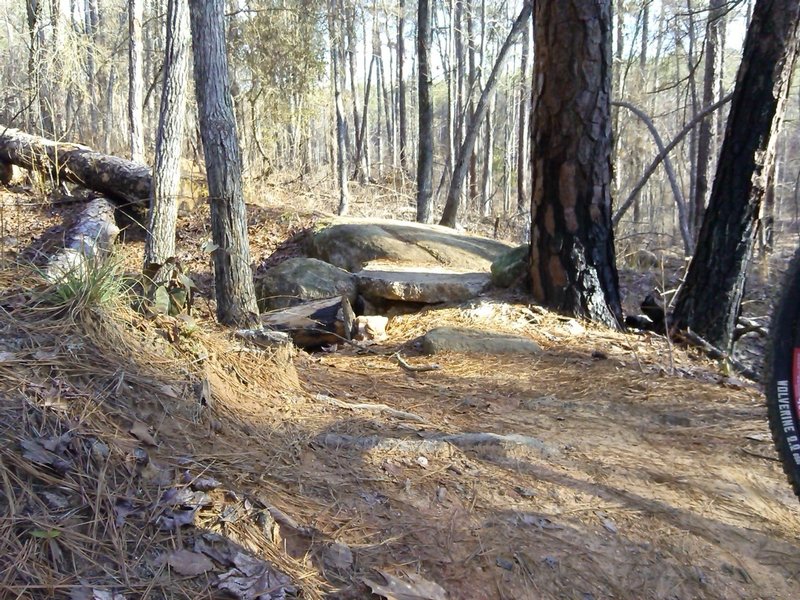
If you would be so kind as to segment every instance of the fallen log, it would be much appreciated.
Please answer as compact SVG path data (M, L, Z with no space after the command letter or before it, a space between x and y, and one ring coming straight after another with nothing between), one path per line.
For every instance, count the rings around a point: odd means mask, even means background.
M325 345L335 344L346 340L343 304L343 298L331 298L307 302L261 315L261 325L274 331L287 333L292 339L296 345L302 348L315 348Z
M110 254L115 240L120 231L115 222L114 216L115 208L106 198L97 198L88 203L67 233L64 248L58 252L49 260L44 274L48 281L55 284L66 281L70 282L87 278L92 269L102 264Z
M152 186L151 169L145 165L114 156L99 153L83 145L59 142L32 135L0 125L0 163L6 163L52 175L58 181L70 182L100 193L111 199L136 204L146 203L150 197Z

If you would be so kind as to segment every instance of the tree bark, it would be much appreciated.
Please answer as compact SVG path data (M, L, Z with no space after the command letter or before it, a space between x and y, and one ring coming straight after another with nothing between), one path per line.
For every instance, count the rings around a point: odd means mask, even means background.
M407 129L406 124L407 117L406 108L406 97L404 75L404 33L405 11L405 0L399 0L398 34L397 39L397 67L398 89L398 110L399 132L399 150L401 167L405 170L407 167L407 137L406 133Z
M151 263L162 264L175 255L175 236L178 206L177 199L180 187L180 162L184 138L190 38L189 25L189 14L187 0L169 0L167 12L166 49L159 124L156 141L155 163L153 173L153 196L151 200L148 224L148 235L145 247L145 267Z
M698 131L695 188L693 198L693 221L696 233L700 229L708 195L708 178L711 160L712 142L712 134L714 127L714 119L706 119L700 122ZM705 45L703 92L702 104L704 109L714 103L717 84L717 76L716 72L718 63L717 53L720 49L719 44L719 29L720 21L726 8L726 0L711 0L709 8Z
M532 9L531 3L526 0L523 8L515 21L509 34L500 50L492 71L482 92L474 113L465 134L464 140L461 146L451 181L446 204L440 224L455 228L460 207L463 188L470 162L470 159L479 130L488 108L489 99L497 84L499 76L511 48L519 37L526 26L531 15Z
M529 166L528 140L529 136L528 127L530 112L530 89L528 71L528 60L530 52L531 27L527 26L523 32L520 72L521 85L520 89L517 146L517 206L519 213L523 212L529 199L527 189Z
M115 222L114 216L115 212L114 207L109 201L103 198L97 198L88 203L78 216L75 222L67 233L65 247L50 258L45 271L45 278L52 283L85 279L92 268L101 265L110 254L115 240L120 231Z
M191 0L191 24L195 82L200 126L206 165L211 213L212 240L217 248L213 251L217 318L221 323L249 326L256 322L258 312L251 268L247 231L247 219L242 187L241 161L231 96L226 52L224 22L224 0Z
M336 12L337 8L337 0L330 0L328 20L329 28L332 78L334 85L334 105L336 124L336 168L338 181L339 197L338 214L343 215L348 212L349 200L347 170L347 150L346 127L342 97L342 68L340 52L341 45L340 40L341 31L337 26Z
M417 171L417 222L428 223L432 217L433 141L433 109L431 92L432 84L432 76L430 62L430 57L432 40L431 21L431 6L429 0L418 0L418 38L417 42L418 58L418 78L419 112L418 116L419 136L419 145Z
M612 147L610 102L611 86L611 0L565 0L557 2L535 0L534 119L535 124L532 153L533 177L531 253L531 279L534 298L548 307L617 328L621 326L622 318L611 221L611 155Z
M733 334L740 311L746 276L746 268L752 256L761 202L768 187L776 139L782 121L792 71L797 57L800 4L793 0L757 0L744 45L743 58L737 75L730 114L709 202L700 232L696 251L676 300L672 326L680 329L689 328L716 347L729 351L733 344Z
M137 204L146 203L150 196L152 185L150 170L147 166L113 156L102 154L82 145L56 142L45 138L34 136L0 125L0 161L11 163L26 169L49 173L55 173L58 180L74 183L103 194L113 199Z
M143 53L142 26L144 6L144 0L129 0L128 9L129 45L129 86L128 107L130 152L131 160L138 162L144 162L143 101L144 97L143 70Z

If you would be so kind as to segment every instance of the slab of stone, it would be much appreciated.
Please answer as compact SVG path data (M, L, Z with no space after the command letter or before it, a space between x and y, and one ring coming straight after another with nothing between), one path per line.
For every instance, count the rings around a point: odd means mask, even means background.
M462 302L476 297L490 285L489 273L471 272L456 272L438 268L410 267L394 267L386 265L369 265L356 274L359 294L371 302L380 303L385 300L432 304Z
M488 271L492 262L500 255L511 249L510 245L493 239L464 234L447 227L400 221L368 219L334 218L309 234L306 245L307 256L319 259L352 272L360 271L367 263L378 262L444 267L456 271Z
M317 259L303 258L291 258L269 269L255 281L257 299L260 313L294 306L306 301L337 297L347 296L351 303L355 302L357 294L357 281L353 274Z
M494 355L501 354L525 354L534 355L542 353L541 347L535 342L525 337L502 333L496 333L464 328L440 327L430 331L423 336L422 343L423 351L428 354L435 354L443 352L452 352Z

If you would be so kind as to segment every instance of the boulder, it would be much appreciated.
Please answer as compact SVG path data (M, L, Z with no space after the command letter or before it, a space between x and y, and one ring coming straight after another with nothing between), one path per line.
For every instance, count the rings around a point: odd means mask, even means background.
M428 354L435 354L443 352L475 353L496 355L501 354L526 354L533 355L541 353L541 347L535 342L525 337L501 333L496 333L464 328L440 327L432 330L423 336L422 345L424 352Z
M530 248L530 244L524 244L508 251L497 257L491 265L491 279L494 286L502 288L508 288L525 279L529 275Z
M305 301L345 296L352 302L356 301L357 281L352 274L320 260L305 258L291 258L269 269L255 281L259 310L263 312L290 307Z
M477 296L490 285L489 273L457 272L440 268L404 267L379 264L371 265L355 274L358 282L358 291L368 301L381 306L386 300L430 304L449 302L462 302Z
M337 218L326 222L309 234L306 245L307 256L319 259L351 272L360 271L367 263L376 262L419 265L429 267L443 267L456 271L488 271L491 264L497 257L512 248L506 243L483 237L463 234L446 227L408 222L387 220Z

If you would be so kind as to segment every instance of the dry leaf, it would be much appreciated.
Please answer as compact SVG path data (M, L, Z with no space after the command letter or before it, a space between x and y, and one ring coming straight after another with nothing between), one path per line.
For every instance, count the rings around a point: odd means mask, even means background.
M167 564L176 572L181 575L192 577L202 574L214 568L213 562L208 557L203 554L181 549L169 553L167 557Z
M59 456L53 452L43 447L41 443L35 440L22 440L20 443L23 450L23 457L34 463L49 466L62 474L66 473L72 466L71 462Z
M370 587L373 593L384 596L389 600L445 600L447 596L446 591L439 585L429 581L417 574L412 573L407 575L410 582L402 580L382 571L377 571L387 583L381 584L369 579L364 579L365 583Z
M129 432L140 441L146 445L157 446L157 443L154 437L150 434L148 426L140 421L137 421L130 427Z
M354 564L352 552L348 545L340 542L335 542L323 549L323 559L325 563L335 568L342 570L348 569Z

